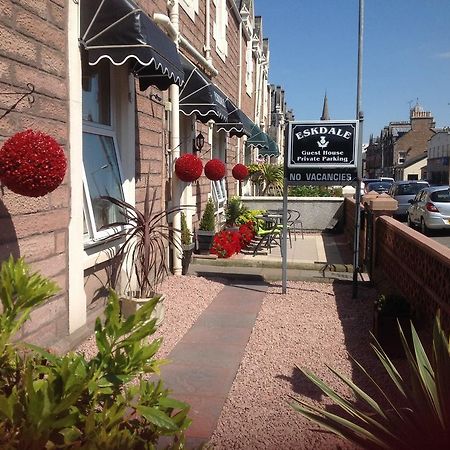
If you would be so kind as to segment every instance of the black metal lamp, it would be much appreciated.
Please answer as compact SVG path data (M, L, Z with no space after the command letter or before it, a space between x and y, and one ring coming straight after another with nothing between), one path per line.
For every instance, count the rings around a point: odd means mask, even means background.
M194 140L194 152L200 152L204 145L205 140L204 136L200 133L199 133Z

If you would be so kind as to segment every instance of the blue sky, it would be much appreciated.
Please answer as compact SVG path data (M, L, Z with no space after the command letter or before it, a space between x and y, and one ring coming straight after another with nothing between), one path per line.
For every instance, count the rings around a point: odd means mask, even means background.
M382 128L390 121L409 119L409 107L419 101L426 111L432 111L437 127L450 126L450 0L365 0L362 94L362 109L364 113L364 141L367 142L370 135L378 136ZM255 0L255 14L263 16L263 36L269 38L270 58L269 82L285 87L288 105L294 110L296 120L315 120L320 118L325 90L327 92L331 119L354 119L356 108L358 14L358 0Z

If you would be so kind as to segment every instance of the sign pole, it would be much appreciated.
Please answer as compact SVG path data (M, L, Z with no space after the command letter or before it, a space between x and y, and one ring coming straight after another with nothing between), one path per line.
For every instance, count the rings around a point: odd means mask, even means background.
M359 0L359 19L358 42L357 92L356 111L356 118L359 122L359 127L357 147L358 156L357 175L356 179L357 183L355 195L355 218L354 241L353 277L353 282L352 297L357 299L358 293L358 275L360 271L359 259L360 251L360 245L361 205L361 193L362 171L362 151L363 129L362 94L362 70L363 48L364 18L364 0Z
M282 242L282 294L285 294L287 291L287 202L288 190L287 175L286 170L284 175L283 192L283 224L282 235L283 233Z

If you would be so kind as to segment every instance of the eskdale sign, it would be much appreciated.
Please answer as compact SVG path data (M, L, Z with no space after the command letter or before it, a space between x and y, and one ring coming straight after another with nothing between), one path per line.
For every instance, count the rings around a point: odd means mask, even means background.
M357 121L322 121L318 122L289 122L288 127L288 140L285 157L285 166L288 182L299 184L347 184L356 176L357 160L356 156L357 130Z

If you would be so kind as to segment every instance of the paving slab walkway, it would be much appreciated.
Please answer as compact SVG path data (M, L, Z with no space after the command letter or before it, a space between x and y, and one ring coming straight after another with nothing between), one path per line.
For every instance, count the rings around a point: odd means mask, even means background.
M228 282L168 356L172 362L161 370L165 385L173 391L173 397L191 404L190 416L192 423L186 433L186 447L196 448L209 439L214 431L222 409L238 370L264 297L267 291L267 284L259 277L252 277Z

